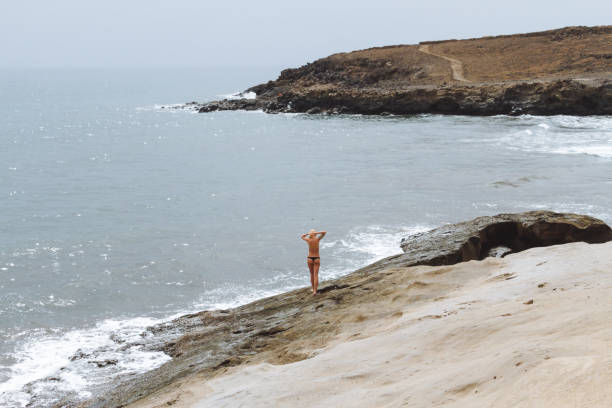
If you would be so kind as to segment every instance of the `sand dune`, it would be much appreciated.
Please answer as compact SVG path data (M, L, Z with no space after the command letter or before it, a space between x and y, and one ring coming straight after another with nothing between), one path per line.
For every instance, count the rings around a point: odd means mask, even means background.
M352 313L345 313L346 324L332 342L323 348L304 349L313 339L301 339L291 343L295 350L310 353L310 358L288 364L274 365L264 361L230 368L213 379L190 377L136 403L130 407L266 407L272 406L311 407L397 407L603 407L612 405L612 243L598 244L573 243L554 247L536 248L503 258L489 258L448 267L420 266L393 271L404 275L403 283L392 283L376 304L356 305Z

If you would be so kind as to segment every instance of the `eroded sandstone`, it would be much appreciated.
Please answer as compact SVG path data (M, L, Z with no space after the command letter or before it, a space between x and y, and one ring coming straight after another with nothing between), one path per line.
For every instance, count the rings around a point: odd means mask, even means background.
M65 399L54 407L119 407L156 392L164 395L164 387L195 373L202 378L210 378L235 365L265 361L275 364L282 364L301 360L310 357L310 351L326 346L343 330L349 328L359 335L359 323L378 311L376 304L387 295L404 305L420 305L445 296L469 276L447 276L439 283L422 281L410 266L419 265L446 265L486 257L494 248L505 247L515 252L538 246L545 246L580 241L594 243L612 241L612 230L600 220L582 215L538 211L518 214L505 214L489 217L480 217L470 221L441 227L406 239L400 243L405 253L384 259L341 278L323 283L318 295L313 297L309 289L299 289L267 298L230 310L205 311L181 317L170 322L152 327L142 334L142 344L149 349L162 350L172 357L170 361L148 373L119 381L114 388L92 400L80 403Z
M612 230L602 221L589 216L545 211L533 211L516 214L503 214L481 217L465 222L440 227L430 231L418 234L402 240L400 246L405 253L379 261L386 266L395 265L407 266L420 265L448 265L473 260L481 260L490 255L491 251L501 247L507 250L502 250L503 256L535 247L541 247L575 242L602 243L612 240Z

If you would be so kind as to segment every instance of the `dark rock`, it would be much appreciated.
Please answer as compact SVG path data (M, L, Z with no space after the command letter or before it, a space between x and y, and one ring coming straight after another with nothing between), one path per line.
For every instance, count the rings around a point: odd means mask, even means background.
M415 87L390 92L386 90L345 88L315 89L304 88L286 89L282 93L272 92L253 99L242 99L217 101L195 106L202 113L223 110L250 110L261 109L268 113L290 112L311 114L326 112L333 114L397 115L431 113L472 115L525 114L547 115L562 114L585 115L612 115L612 80L559 80L453 86L451 87Z
M114 342L118 344L122 344L125 343L125 340L121 338L118 334L114 333L110 335L110 339Z
M199 113L204 113L222 110L252 110L263 109L272 103L276 104L275 108L280 108L280 104L274 101L268 101L253 99L232 99L230 100L226 99L221 101L215 101L195 106L197 107ZM187 107L194 108L190 105L184 105Z
M200 113L204 113L211 112L219 110L219 105L218 105L214 103L209 103L199 108L198 112Z
M522 213L480 217L470 221L448 225L403 239L400 245L404 253L376 262L377 268L392 266L435 265L450 265L460 262L483 259L488 256L493 248L508 247L513 253L532 248L575 242L600 243L612 240L612 230L602 221L589 216L545 211L534 211Z
M322 112L321 108L317 107L313 107L306 111L307 114L320 114Z
M85 353L80 349L78 349L75 353L75 354L70 357L69 360L72 361L73 361L85 358L89 356L89 354Z
M89 361L89 363L96 364L98 368L101 368L106 367L111 365L115 365L119 362L118 361L117 359L105 359L107 360Z
M285 103L290 104L292 112L306 112L314 108L335 112L372 115L389 114L409 114L432 113L473 115L522 114L533 114L542 115L565 114L585 115L592 114L612 114L612 81L602 80L579 81L575 80L558 80L560 81L514 83L502 84L482 84L478 86L457 86L442 88L418 87L392 92L367 89L350 89L334 88L330 90L295 89L284 93L282 98Z

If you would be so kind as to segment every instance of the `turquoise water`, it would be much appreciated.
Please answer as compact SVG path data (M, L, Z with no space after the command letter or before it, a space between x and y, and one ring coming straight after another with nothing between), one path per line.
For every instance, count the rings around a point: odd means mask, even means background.
M309 283L305 261L306 249L299 235L312 227L329 231L322 249L321 278L334 278L380 258L397 253L401 237L447 223L495 213L542 209L587 213L612 223L612 117L447 117L428 115L397 117L267 115L260 112L220 112L205 114L161 108L172 103L217 98L276 76L277 69L226 69L222 70L96 71L1 71L0 76L0 204L0 403L9 406L44 406L61 394L87 398L101 382L115 375L146 371L164 362L168 356L135 348L122 351L120 344L138 336L146 326L186 312L209 308L226 308ZM98 368L88 360L69 361L79 351L122 361L117 366Z

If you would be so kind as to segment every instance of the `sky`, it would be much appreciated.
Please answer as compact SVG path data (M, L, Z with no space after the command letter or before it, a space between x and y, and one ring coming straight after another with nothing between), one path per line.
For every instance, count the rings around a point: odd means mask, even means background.
M137 67L225 67L270 66L295 67L333 53L393 44L413 44L421 41L538 31L572 25L612 25L612 2L604 0L558 1L518 0L499 2L492 0L431 0L427 1L395 0L316 0L304 1L282 0L218 0L103 0L0 0L0 67Z

